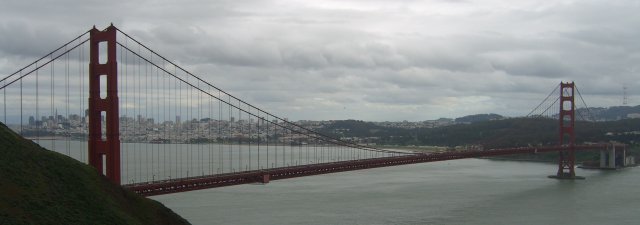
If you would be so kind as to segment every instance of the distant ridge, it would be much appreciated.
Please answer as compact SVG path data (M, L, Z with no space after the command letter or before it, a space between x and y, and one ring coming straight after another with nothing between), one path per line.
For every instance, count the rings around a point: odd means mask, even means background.
M466 124L470 123L487 121L503 119L506 118L502 116L497 114L492 113L490 114L479 114L471 115L460 117L455 119L455 123L466 123Z
M629 119L640 118L640 105L635 106L623 106L601 107L597 107L581 108L583 109L578 108L577 113L585 116L589 115L590 112L596 121L612 121L624 119ZM581 119L578 115L577 119Z

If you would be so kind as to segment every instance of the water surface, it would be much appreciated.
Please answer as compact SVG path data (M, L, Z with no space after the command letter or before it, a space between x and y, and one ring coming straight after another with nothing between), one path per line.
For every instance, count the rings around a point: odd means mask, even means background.
M640 170L632 168L616 171L577 170L578 175L587 176L587 180L563 181L546 178L556 170L555 164L483 160L485 159L466 159L453 161L428 163L373 169L274 181L266 185L243 185L173 194L152 197L175 211L194 224L582 224L640 224Z

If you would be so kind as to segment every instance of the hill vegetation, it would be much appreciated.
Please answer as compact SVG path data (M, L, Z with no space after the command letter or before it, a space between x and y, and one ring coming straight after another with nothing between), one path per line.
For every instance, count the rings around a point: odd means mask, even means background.
M190 224L185 220L156 201L139 196L117 185L110 182L91 167L66 156L47 150L32 142L21 137L0 123L0 224L110 224Z
M504 117L500 115L491 113L493 114L480 114L470 115L462 117L456 118L455 121L457 123L465 123L465 124L484 121L497 120L504 119Z
M353 120L337 121L332 124L321 129L321 132L341 138L348 137L354 139L367 140L367 142L379 145L406 146L438 146L447 147L451 149L459 146L485 149L513 147L556 145L558 141L558 121L553 119L537 118L512 118L508 119L484 121L434 128L422 128L408 129L383 127L367 122ZM632 147L626 152L640 159L640 119L627 119L623 120L600 122L592 122L576 121L576 143L593 143L614 141L628 144ZM537 154L505 156L504 158L525 160L548 161L557 161L557 153ZM597 160L600 154L594 151L576 153L576 159L580 161Z
M640 105L636 106L615 106L604 108L606 107L597 107L583 108L577 109L578 113L584 115L590 115L594 117L593 119L600 121L609 121L625 119L629 119L631 115L636 115L636 119L640 112Z
M434 128L423 128L409 129L381 127L372 123L354 120L336 121L318 131L338 137L354 137L362 139L374 139L377 145L424 145L453 147L467 145L479 145L485 148L495 148L521 146L533 146L558 144L558 120L541 118L511 118L509 119L485 121ZM626 119L617 121L595 122L576 121L576 143L595 142L603 142L616 141L628 144L640 143L640 119Z

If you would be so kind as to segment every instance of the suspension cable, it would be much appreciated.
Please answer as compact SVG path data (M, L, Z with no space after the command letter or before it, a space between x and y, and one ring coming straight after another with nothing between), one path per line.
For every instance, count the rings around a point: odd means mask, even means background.
M231 98L258 110L259 111L282 121L287 125L290 125L319 136L315 138L321 138L332 143L344 145L369 151L405 154L414 154L416 153L405 152L401 152L379 149L348 142L339 139L335 139L325 135L280 118L258 108L235 97L219 89L198 77L195 76L189 72L174 64L174 66L180 69L187 74L227 95L229 97L228 101L224 100L204 91L202 88L197 87L197 86L159 66L155 63L135 52L118 42L116 43L148 63L156 67L191 87L223 102L231 107L255 117L256 115L231 103ZM274 124L284 129L293 130L281 124ZM147 48L145 45L140 44L142 47ZM164 57L157 55L165 60L166 60ZM299 130L295 132L302 134ZM173 64L172 62L167 60L171 64Z
M560 87L559 85L555 87L544 100L533 109L526 117L528 117L530 116L544 104L556 91ZM542 113L540 114L544 114L549 108L548 106L547 109ZM557 103L557 98L556 101ZM555 102L554 103L555 105Z
M90 32L89 30L84 33L83 33L72 40L64 44L47 54L38 59L8 76L0 80L0 82L2 82L11 77L17 74L22 72L27 68L48 57L56 52L61 49L67 46L73 42L79 39L83 36ZM61 54L62 56L70 51L66 51ZM89 39L85 40L81 44L89 40ZM1 88L0 89L4 88L4 86ZM57 59L59 56L55 58ZM21 75L20 80L22 77ZM39 68L40 67L36 68L39 69Z
M354 143L347 142L339 139L335 139L325 135L285 120L267 112L244 101L220 89L208 82L198 77L181 67L151 49L126 33L117 28L115 29L144 48L154 54L181 70L185 73L225 94L234 99L265 114L269 115L277 119L281 120L285 123L296 127L310 133L329 139L333 139L333 143L339 142L351 147L358 148L363 150L385 152L389 153L410 154L414 154L416 153L401 152L379 149L367 146L364 146ZM200 91L204 92L204 90L200 89L180 78L170 73L169 73L178 79L199 90ZM231 104L235 108L249 114L246 110L240 109ZM126 49L137 55L142 58L138 53L134 52L127 48ZM145 60L157 67L155 63L143 58ZM209 95L215 98L215 96L207 93ZM250 115L255 116L252 112ZM163 70L168 73L169 72L161 68ZM230 102L226 102L224 103L230 104ZM118 44L122 46L119 42ZM219 99L221 101L225 101L223 100Z
M581 101L584 105L589 117L593 120L595 120L595 118L593 114L588 106L584 100L577 86L577 84L575 87L579 97ZM576 110L576 111L580 112L577 110ZM584 118L583 119L584 121Z
M35 63L35 68L26 73L25 73L8 83L4 82L6 83L4 85L0 87L0 89L3 89L12 84L35 72L37 73L38 70L43 67L46 66L64 55L75 49L79 46L90 40L88 39L87 39L82 42L65 51L59 55L55 57L53 57L49 60L43 64L38 65L37 61L29 65L34 65ZM0 82L4 81L8 78L22 71L24 69L21 69L13 74L1 80L0 81Z

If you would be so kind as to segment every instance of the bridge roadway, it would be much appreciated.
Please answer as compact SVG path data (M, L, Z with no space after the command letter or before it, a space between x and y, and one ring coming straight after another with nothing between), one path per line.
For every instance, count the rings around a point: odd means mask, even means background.
M185 178L151 182L124 185L124 187L137 193L144 196L149 196L181 192L250 183L267 183L271 180L276 180L323 174L366 169L419 163L494 156L532 153L555 152L569 149L569 146L548 146L546 147L527 147L485 150L475 150L435 153L413 154L398 156L344 161L306 165L275 168L232 173ZM595 144L591 145L576 145L575 150L597 150L606 148L607 144Z

